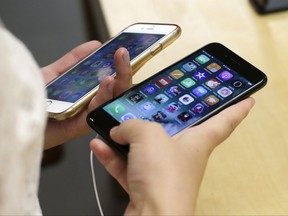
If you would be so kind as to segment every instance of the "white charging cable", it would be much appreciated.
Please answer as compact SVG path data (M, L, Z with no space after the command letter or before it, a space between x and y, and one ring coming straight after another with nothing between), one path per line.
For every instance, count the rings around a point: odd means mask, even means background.
M92 149L90 152L90 164L92 177L94 190L95 194L98 207L99 211L101 216L104 216L101 205L99 197L98 192L96 181L95 173L94 168L93 159L94 155Z

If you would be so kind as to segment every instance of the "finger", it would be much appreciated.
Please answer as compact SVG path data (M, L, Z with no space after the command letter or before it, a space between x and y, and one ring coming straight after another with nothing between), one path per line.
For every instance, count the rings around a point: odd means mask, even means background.
M168 136L160 124L151 122L147 122L142 120L136 119L131 119L122 123L118 126L111 129L110 133L110 137L116 142L120 144L131 144L131 143L135 144L143 142L148 143L152 145L154 145L155 137L159 138L160 137L167 138ZM149 134L149 136L146 135Z
M106 77L102 80L101 81L97 93L92 99L89 104L88 108L88 112L92 111L92 110L110 100L113 98L113 89L115 85L115 81L113 77L109 76L107 77Z
M101 46L101 43L97 41L90 41L80 45L73 49L58 60L53 63L50 65L51 69L52 70L57 72L61 74L62 73L66 70L70 68L72 66L77 63L91 53Z
M132 87L132 69L130 63L130 59L128 51L124 48L122 48L124 47L120 48L115 52L114 59L116 71L116 75L115 79L116 81L114 91L114 95L116 96Z
M88 113L102 104L109 100L113 98L113 90L114 82L115 82L113 77L109 76L109 77L104 78L100 83L99 89L96 95L92 99L89 104L87 109L85 109L76 116L77 120L73 119L75 118L70 118L64 121L67 123L62 125L65 126L63 129L68 131L65 133L73 133L76 137L81 136L89 132L91 129L86 122L86 120ZM74 127L74 132L70 131L72 127L73 129ZM69 127L66 126L69 122Z
M98 139L93 139L90 143L91 150L92 150L94 154L102 165L104 166L108 173L116 179L123 188L127 191L127 179L126 181L127 172L126 168L127 166L126 161L122 158L106 144L102 141Z
M219 144L229 137L230 135L241 122L248 114L252 108L254 106L255 102L253 98L248 98L236 104L229 107L223 111L204 122L199 125L189 129L183 132L185 136L180 134L176 136L183 136L181 139L192 140L196 140L202 143L204 143L203 148L207 148L210 152Z
M98 41L90 41L76 47L59 59L53 63L43 68L42 69L43 73L47 73L47 77L49 75L51 76L47 79L52 79L50 80L45 80L48 82L50 81L61 74L80 61L101 46L101 43ZM52 76L51 74L53 74L53 78Z

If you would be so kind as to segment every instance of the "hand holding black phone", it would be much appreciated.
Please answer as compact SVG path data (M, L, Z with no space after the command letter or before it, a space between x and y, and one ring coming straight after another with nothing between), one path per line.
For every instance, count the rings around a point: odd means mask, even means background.
M223 45L218 43L212 43L203 47L168 67L112 100L91 112L87 117L87 121L91 128L92 128L105 139L110 146L125 156L128 151L127 146L120 145L112 141L109 135L110 129L124 121L135 118L157 122L162 125L168 134L172 136L189 127L199 124L229 106L249 96L267 84L267 78L265 74Z

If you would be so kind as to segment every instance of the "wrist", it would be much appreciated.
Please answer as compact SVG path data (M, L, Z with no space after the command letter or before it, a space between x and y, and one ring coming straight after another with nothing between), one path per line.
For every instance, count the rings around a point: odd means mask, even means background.
M193 215L194 213L194 205L196 201L194 197L187 193L188 192L180 193L178 191L178 195L176 195L172 193L168 194L168 195L164 193L161 195L158 194L157 196L151 197L141 201L141 202L132 202L128 205L132 205L133 212L126 212L128 216L129 215L162 215ZM168 191L171 192L170 188Z

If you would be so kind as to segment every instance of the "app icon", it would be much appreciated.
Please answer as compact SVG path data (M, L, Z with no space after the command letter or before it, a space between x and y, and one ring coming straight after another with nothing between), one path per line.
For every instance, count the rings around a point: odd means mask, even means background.
M219 102L219 100L216 96L212 95L209 96L203 100L207 103L207 104L212 106L213 105L214 105Z
M47 90L47 94L49 94L50 96L51 93L56 91L55 88L49 87L45 90ZM59 91L59 93L60 93L60 92Z
M125 111L125 109L122 105L118 104L114 104L116 105L111 105L109 108L110 111L114 114L119 114Z
M155 105L150 102L147 102L143 104L142 103L141 108L142 110L147 112L153 110L155 107Z
M189 62L183 65L183 69L188 72L190 72L198 67L194 64L195 63Z
M103 58L108 59L113 59L114 55L114 52L109 52L111 53L107 53L102 56Z
M186 122L192 118L192 115L187 112L184 112L180 114L176 117L183 122Z
M88 65L91 65L92 61L91 60L87 60L81 63L86 66Z
M47 89L51 91L53 96L59 95L62 91L58 89L57 89L53 91L49 88ZM50 93L49 91L48 94Z
M131 44L131 45L126 46L126 49L131 52L131 50L135 47L137 46L135 44Z
M72 80L71 78L67 83L67 85L73 85L80 80L78 79L80 78L74 78L74 80L71 76Z
M120 35L118 39L120 40L124 40L129 37L128 36L128 35L123 34L121 35ZM112 46L112 44L109 45Z
M186 94L182 96L179 98L179 101L185 105L187 105L194 101L194 98L188 94Z
M71 71L71 75L72 73L73 75L81 71L81 68L75 68Z
M232 85L236 88L240 88L243 84L241 81L237 80L235 81L234 81Z
M137 46L134 50L134 54L138 54L142 52L146 47L143 45L139 45L141 46Z
M155 98L154 96L154 100L160 104L162 104L168 101L169 100L168 96L167 96L164 94L161 94L157 95Z
M129 96L129 100L133 102L133 103L137 103L141 101L142 99L143 101L143 96L141 94L137 93L136 94L132 94L134 95Z
M74 93L69 99L69 101L76 101L84 95L83 91L82 93L78 92L79 93Z
M121 117L122 122L123 121L125 121L131 119L136 119L137 117L131 113L128 113L124 115Z
M99 70L96 70L92 72L92 74L91 72L89 76L92 77L97 77L98 73L99 75Z
M226 81L232 78L233 76L230 72L226 71L222 71L224 72L221 72L218 76L221 80Z
M227 97L232 94L232 92L229 88L225 87L223 87L216 92L223 97Z
M161 111L158 111L156 114L152 115L153 119L158 122L166 118L168 116Z
M84 80L80 80L78 83L78 85L82 86L85 85L86 85L87 81L86 79L82 79Z
M147 86L143 88L143 92L148 95L150 95L154 94L157 90L157 88L153 85L149 84L151 85L147 85Z
M196 58L196 61L201 64L204 64L210 60L206 55L202 54Z
M103 62L101 61L97 61L92 64L91 63L91 67L97 67Z
M69 77L62 77L59 79L60 85L65 85L68 80L69 82Z
M64 99L68 97L72 94L72 91L64 91L59 97L60 99Z
M150 44L152 44L158 40L159 39L155 36L152 36L146 40L145 43Z
M181 71L177 69L173 71L168 74L174 79L178 79L182 77L183 75L184 77L184 73Z
M162 86L162 87L167 85L171 83L171 81L167 78L163 78L159 79L156 83L160 86Z
M173 96L175 96L181 94L183 90L180 86L173 86L169 88L168 93Z
M181 83L185 88L189 88L193 86L194 84L195 86L195 81L190 78L187 78L183 80L182 79Z
M221 66L216 63L212 63L208 65L207 68L208 70L214 73L221 69Z
M193 76L198 80L202 80L208 77L208 73L206 71L202 70L199 71L195 73L194 74Z
M111 65L114 63L110 62L105 62L107 63L103 64L102 68L111 67Z
M88 75L87 74L91 71L89 70L83 70L85 71L81 71L80 74L82 76Z
M166 106L166 110L167 110L172 113L173 113L179 110L180 109L181 109L180 105L175 102L173 102L171 103Z
M87 81L86 86L86 87L90 88L95 86L99 83L97 82L99 81L91 79Z
M220 85L221 85L220 81L217 80L213 78L213 79L210 80L204 83L207 85L207 86L213 89Z
M198 86L198 87L192 90L192 93L196 95L198 97L200 97L204 95L208 92L204 87L200 86Z
M199 103L196 104L196 105L191 108L191 111L195 113L200 114L204 111L205 106L203 104Z

